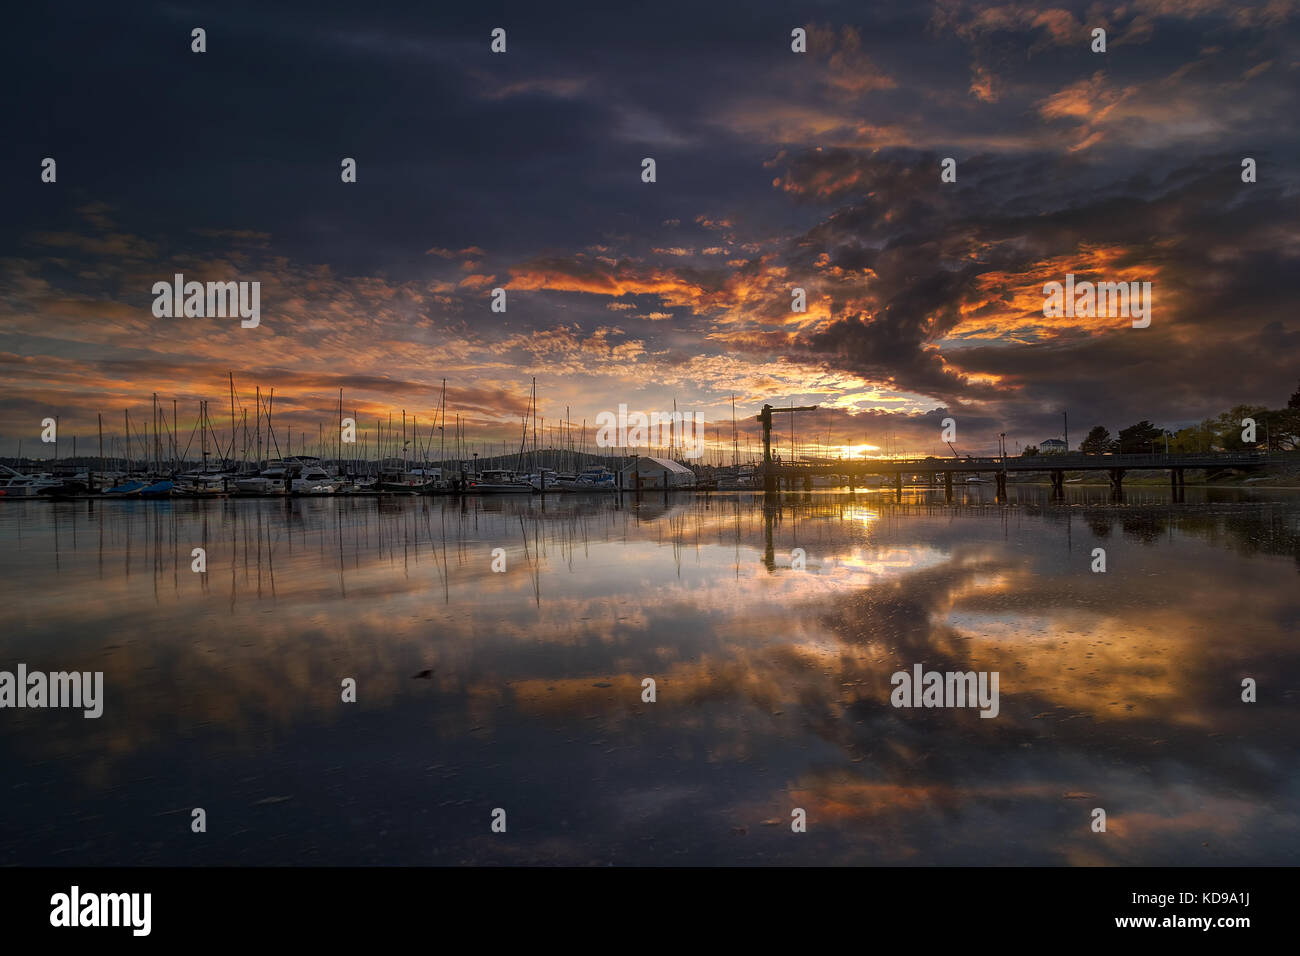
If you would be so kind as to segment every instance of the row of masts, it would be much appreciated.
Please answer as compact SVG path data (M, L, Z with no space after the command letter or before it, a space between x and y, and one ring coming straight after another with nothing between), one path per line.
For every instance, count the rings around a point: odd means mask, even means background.
M129 473L175 474L188 469L197 457L199 472L255 472L270 460L297 456L332 460L341 473L356 475L400 466L403 471L445 462L478 463L479 459L511 460L517 474L542 469L577 472L597 458L616 457L617 450L597 448L586 421L574 422L566 405L564 420L550 426L538 412L536 382L533 378L527 409L521 419L520 443L512 455L507 442L470 441L467 424L458 413L449 417L445 378L432 423L422 426L414 413L375 419L373 434L365 428L355 408L351 414L355 441L344 441L344 392L340 388L337 405L338 428L331 427L329 440L322 422L313 448L307 432L298 431L296 446L293 429L276 427L276 391L255 386L252 423L229 374L229 420L219 424L210 400L199 401L199 413L186 437L180 425L179 400L172 398L171 416L156 392L152 393L149 419L141 423L133 420L130 409L123 408L122 436L109 436L106 449L103 414L97 415L99 471L120 470ZM732 464L737 467L742 460L732 397ZM682 449L673 444L665 449L649 449L674 458ZM58 422L55 418L54 460L58 460ZM750 440L746 435L744 460L750 460ZM73 459L78 456L73 435Z

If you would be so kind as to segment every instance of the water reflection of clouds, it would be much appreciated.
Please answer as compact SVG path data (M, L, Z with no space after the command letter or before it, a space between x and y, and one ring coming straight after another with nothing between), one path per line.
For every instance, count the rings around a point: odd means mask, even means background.
M439 503L337 513L322 505L239 514L231 529L201 513L77 514L62 525L56 568L51 528L26 517L27 558L47 587L36 587L11 549L0 558L8 656L47 665L103 668L122 705L77 735L46 736L29 713L12 724L30 738L10 740L15 751L81 759L89 786L110 786L115 761L144 751L164 756L194 732L224 735L230 752L256 758L269 731L348 734L337 692L340 675L359 678L359 709L378 715L427 702L421 725L397 731L478 753L582 739L609 761L646 748L687 776L663 804L721 799L752 826L804 805L815 825L853 836L852 852L809 841L831 860L988 862L991 840L1037 862L1167 862L1198 858L1188 847L1233 836L1244 859L1296 846L1294 729L1238 702L1236 686L1247 672L1272 691L1298 676L1285 624L1296 617L1293 564L1195 540L1155 535L1107 575L1084 574L1093 530L1018 514L1011 532L995 517L906 514L819 502L770 514L717 499L705 506L539 512L532 502L464 514ZM973 712L895 710L888 706L889 674L916 662L937 669L1000 671L1003 715L984 722ZM188 547L208 521L209 576L188 572ZM1108 843L1087 833L1086 812L1098 804L1112 812ZM650 814L659 802L622 796L626 813ZM509 572L490 572L491 547L507 548ZM641 703L641 678L657 680L659 703ZM728 785L696 777L698 763L724 771ZM787 567L794 546L808 551L808 571ZM0 530L12 537L14 512L0 512ZM572 844L554 847L555 858L583 856ZM429 667L431 680L411 681L411 673Z

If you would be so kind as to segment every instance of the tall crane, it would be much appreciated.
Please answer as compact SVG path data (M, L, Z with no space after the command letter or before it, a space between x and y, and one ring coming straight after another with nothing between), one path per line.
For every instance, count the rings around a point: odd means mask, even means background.
M818 406L803 406L774 409L770 404L764 404L761 412L755 417L763 426L763 435L764 465L771 465L771 439L772 415L774 410L783 413L789 413L811 411L817 410Z

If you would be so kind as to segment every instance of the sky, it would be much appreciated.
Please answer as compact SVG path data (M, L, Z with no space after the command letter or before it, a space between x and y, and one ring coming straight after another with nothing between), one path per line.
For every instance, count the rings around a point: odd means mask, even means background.
M1290 288L1300 274L1296 125L1300 4L1294 0L1142 0L1125 4L859 3L274 4L32 4L10 12L0 178L0 454L38 453L42 418L92 443L99 412L109 432L149 420L153 392L189 433L201 402L230 435L229 374L252 424L255 388L274 389L276 428L316 436L335 427L339 388L364 429L405 411L429 431L442 404L488 452L516 446L535 377L540 419L586 423L589 446L600 411L689 409L715 425L729 459L733 395L744 445L761 404L820 406L795 421L800 450L947 454L940 423L951 416L960 453L991 452L1001 431L1013 448L1060 436L1067 412L1072 445L1095 423L1114 430L1144 418L1174 428L1246 403L1280 407L1297 387L1300 334ZM188 280L260 282L261 324L244 329L236 317L155 317L153 285L179 272ZM1117 316L1045 318L1043 285L1066 277L1152 283L1150 327ZM789 416L777 416L776 442L789 443ZM493 288L506 289L506 312L490 310ZM806 290L807 312L792 312L792 289ZM193 28L206 30L206 53L191 51ZM341 181L343 158L356 159L356 182ZM43 158L56 159L56 181L42 182ZM506 30L506 52L491 51L493 29ZM1106 53L1092 52L1094 28L1106 30ZM792 51L793 29L806 30L806 53ZM956 160L956 182L940 180L945 158ZM1255 160L1256 182L1241 181L1244 158ZM655 182L643 182L643 159L655 159Z

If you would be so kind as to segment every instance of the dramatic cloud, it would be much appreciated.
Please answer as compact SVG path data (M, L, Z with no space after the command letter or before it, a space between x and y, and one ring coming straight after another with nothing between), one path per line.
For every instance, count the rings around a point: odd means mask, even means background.
M572 12L513 10L508 55L490 54L484 28L432 11L301 11L234 2L213 22L211 54L188 53L186 17L174 11L128 13L85 5L53 29L48 10L16 11L14 71L32 76L53 60L67 65L58 78L15 97L4 121L14 192L0 231L0 454L31 447L46 414L77 434L175 398L184 430L203 400L229 405L229 372L236 378L238 414L273 386L282 427L314 434L335 413L339 388L364 422L406 411L430 428L444 407L485 443L514 438L535 376L545 418L589 419L622 401L648 408L681 405L728 424L734 394L748 435L757 404L820 404L824 441L858 446L889 433L899 447L930 450L938 418L956 413L980 435L1005 430L1028 444L1055 432L1060 412L1115 428L1141 417L1175 426L1244 402L1278 405L1295 389L1298 328L1290 290L1300 269L1295 116L1297 3L1145 0L1117 7L952 1L930 5L822 3L800 24L783 4L670 5L647 19L591 2ZM225 319L153 317L151 286L178 273L196 281L260 281L264 319L256 330ZM1081 281L1152 283L1153 322L1142 330L1118 316L1045 317L1042 287L1070 273ZM58 183L40 184L34 159L57 157ZM202 133L158 140L184 116ZM790 52L793 25L807 29L808 53ZM357 159L357 183L340 182L341 158ZM1108 31L1108 53L1089 49L1094 27ZM642 158L656 159L656 182L641 182ZM1241 181L1246 157L1257 164L1257 182ZM495 288L507 290L506 312L492 310ZM955 182L939 177L946 159L955 161Z

